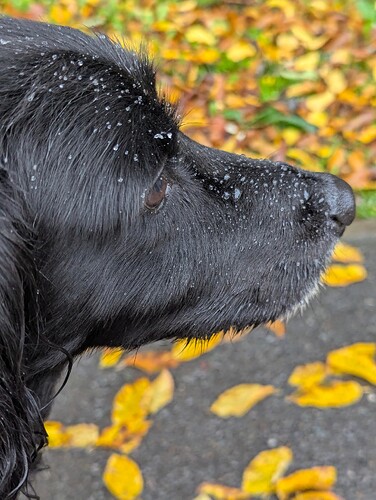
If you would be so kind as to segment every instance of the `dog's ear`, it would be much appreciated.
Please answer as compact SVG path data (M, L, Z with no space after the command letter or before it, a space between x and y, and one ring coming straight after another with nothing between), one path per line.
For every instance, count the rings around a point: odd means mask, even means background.
M37 399L25 384L25 348L29 334L27 321L30 293L32 282L33 261L30 248L31 232L25 219L25 205L21 191L15 188L5 168L0 165L0 496L2 500L15 498L18 491L22 491L30 498L37 498L26 491L30 467L36 456L38 449L46 443L46 436Z

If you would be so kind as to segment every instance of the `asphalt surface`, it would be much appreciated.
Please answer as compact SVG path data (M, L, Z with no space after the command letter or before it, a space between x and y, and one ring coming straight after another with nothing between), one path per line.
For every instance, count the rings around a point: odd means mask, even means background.
M343 288L326 288L302 315L289 321L286 337L280 340L267 330L259 329L239 343L222 345L198 359L182 365L173 371L176 387L174 401L155 416L153 426L139 448L131 455L142 470L145 482L143 500L193 500L198 485L204 481L218 482L231 486L240 486L243 469L260 450L282 445L290 446L295 454L291 470L318 465L335 465L338 470L338 481L335 491L347 500L376 500L376 391L368 393L358 404L340 409L301 408L285 401L288 376L296 365L324 359L328 351L355 342L376 341L376 221L356 222L346 233L344 240L357 246L364 252L369 276L366 281ZM143 375L132 367L120 372L98 369L98 355L82 358L76 365L68 384L56 401L50 418L68 424L92 422L102 426L110 425L110 410L113 397L123 384ZM51 469L39 473L35 485L42 500L108 500L113 498L103 485L101 475L110 451L99 449L53 449L44 451L45 461ZM225 389L243 382L272 384L283 389L283 394L266 399L241 418L219 419L208 411L210 404Z

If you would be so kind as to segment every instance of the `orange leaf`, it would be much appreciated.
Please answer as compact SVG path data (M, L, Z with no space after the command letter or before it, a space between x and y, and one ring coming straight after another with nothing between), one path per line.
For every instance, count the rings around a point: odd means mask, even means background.
M276 484L276 492L279 500L285 500L293 493L308 490L328 490L335 484L337 475L335 467L329 466L323 466L319 467L314 467L310 469L305 469L299 470L289 475L278 480Z
M330 352L327 357L327 362L329 366L337 372L355 376L363 379L376 386L376 363L374 358L376 353L376 343L356 343Z
M311 406L320 408L335 407L341 407L351 405L359 401L363 394L363 389L361 385L354 381L334 381L327 385L314 385L304 390L299 391L290 396L289 399L300 406Z
M321 279L323 283L330 286L337 287L347 286L351 284L363 281L367 278L367 272L364 266L358 264L342 265L333 264L328 267L326 272L322 275Z
M250 494L258 495L269 494L275 491L274 482L283 475L291 463L293 456L292 451L287 447L280 447L270 450L265 450L258 454L247 466L243 473L242 486L242 490Z
M112 454L108 459L103 476L104 483L110 492L116 499L123 500L134 500L142 493L143 487L143 478L140 470L137 464L132 460L129 457L116 454Z
M265 326L271 331L278 337L282 337L285 335L286 331L286 327L285 323L279 320L277 320L273 322L268 322Z
M246 414L256 404L277 391L272 385L246 384L240 384L225 391L217 398L211 406L210 410L219 417L226 418L233 416L240 417Z
M178 360L174 357L170 351L164 351L160 352L156 351L149 351L145 352L139 352L133 355L127 357L121 362L120 366L130 366L146 372L146 373L151 374L158 372L165 368L176 368L180 364Z

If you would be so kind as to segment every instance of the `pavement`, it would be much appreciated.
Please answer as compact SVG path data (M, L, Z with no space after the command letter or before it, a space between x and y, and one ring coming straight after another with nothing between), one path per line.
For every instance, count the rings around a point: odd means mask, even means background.
M241 484L242 471L253 457L262 450L282 445L290 446L295 454L291 470L319 465L336 465L339 478L335 491L347 500L376 500L376 391L368 393L358 404L340 409L299 408L285 400L288 376L296 365L324 359L328 351L355 342L376 342L376 220L356 222L346 231L344 240L359 247L364 253L369 276L366 281L343 288L326 288L302 315L290 320L286 335L282 340L263 329L258 329L241 342L222 345L196 360L184 364L173 370L176 387L174 400L153 418L154 424L138 449L131 454L142 470L145 484L142 500L193 500L198 485L204 481L217 482L235 487ZM69 382L57 399L50 417L68 425L84 422L93 422L103 427L110 424L110 413L113 397L122 385L143 375L133 367L122 371L98 369L98 355L84 356L75 366ZM43 459L51 468L38 474L35 486L42 500L109 500L113 498L103 485L101 477L110 451L102 449L46 449ZM284 394L266 399L241 418L221 419L210 413L208 409L213 400L228 387L245 382L272 384L283 389Z

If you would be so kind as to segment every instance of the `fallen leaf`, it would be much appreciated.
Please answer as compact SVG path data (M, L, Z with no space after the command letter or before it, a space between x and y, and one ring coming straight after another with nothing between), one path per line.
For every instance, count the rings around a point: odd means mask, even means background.
M148 397L149 400L148 405L148 412L153 414L158 412L162 408L168 404L173 399L174 387L174 381L172 376L170 372L165 369L160 374L150 385L148 391L150 394Z
M88 424L83 423L65 427L65 432L68 439L68 445L74 447L84 447L95 446L99 435L99 430L97 425L93 424Z
M340 241L335 247L333 253L333 259L338 262L347 263L361 263L365 260L359 249L350 245L346 244Z
M170 351L148 351L146 352L139 352L133 355L126 357L119 365L119 367L128 366L136 368L145 372L149 374L153 374L160 371L165 368L176 368L180 363L173 355Z
M145 398L145 394L148 396L147 392L151 384L148 378L140 378L130 384L125 384L117 393L113 401L112 416L112 422L116 425L126 425L129 430L136 432L145 425L145 419L148 413L148 407L149 401Z
M292 500L343 500L341 497L330 491L309 491L305 492L299 493L293 497L292 496Z
M335 264L331 264L328 268L326 272L322 275L321 279L323 283L329 286L338 287L347 286L351 284L363 281L367 278L367 272L364 266L357 264L341 265Z
M299 470L276 481L276 493L279 500L285 500L293 493L308 490L328 490L335 484L337 476L335 467L331 466L322 466L318 467L315 467L308 469Z
M187 339L181 339L174 343L171 353L174 359L181 361L189 361L199 357L204 354L210 351L220 344L223 336L222 331L212 336L209 340Z
M46 431L48 435L48 443L51 448L64 446L68 442L68 438L65 432L65 428L63 424L59 422L55 421L46 421L44 424Z
M337 372L344 374L351 375L361 378L374 385L376 385L376 364L375 360L376 348L376 343L357 343L329 352L327 358L327 362L330 367Z
M256 404L272 394L276 393L277 389L271 385L249 384L239 384L223 392L214 402L209 409L219 417L226 418L233 416L240 417L246 414Z
M334 102L336 98L335 94L328 90L324 92L307 97L305 102L307 107L310 111L324 111Z
M320 384L325 378L327 374L328 370L325 364L321 362L314 362L299 366L294 369L288 380L289 385L297 386L303 389L307 389L314 385Z
M241 41L236 42L229 47L226 51L226 57L232 61L237 62L250 58L256 55L256 50L254 46L250 43L245 41L239 40Z
M273 322L269 322L265 325L267 329L268 329L274 333L277 337L282 337L285 335L286 331L286 327L285 323L279 320L277 320Z
M300 390L290 396L288 399L301 406L311 406L320 408L341 407L354 404L360 400L363 394L363 389L361 385L354 381L333 381L326 385L313 385L304 390Z
M187 28L185 32L185 36L186 40L190 43L198 43L207 45L212 46L216 44L216 37L208 29L201 25L196 24Z
M96 442L96 446L116 449L124 453L131 453L134 449L138 447L151 426L152 422L148 419L143 427L138 429L138 432L130 432L125 425L115 425L103 428Z
M250 494L259 495L269 494L275 491L274 482L283 475L289 466L293 458L293 454L290 448L286 447L280 447L274 449L262 451L249 463L243 473L242 486L242 490Z
M103 475L103 481L109 491L116 499L123 500L134 500L143 492L143 478L140 470L137 464L127 456L115 454L112 454L108 460Z
M237 488L228 487L220 484L206 482L201 484L198 488L198 493L208 495L208 499L213 498L216 500L247 500L251 497L249 494Z
M120 359L124 352L124 350L119 348L112 349L110 348L105 348L101 354L99 364L100 368L108 368L117 365L120 360Z

